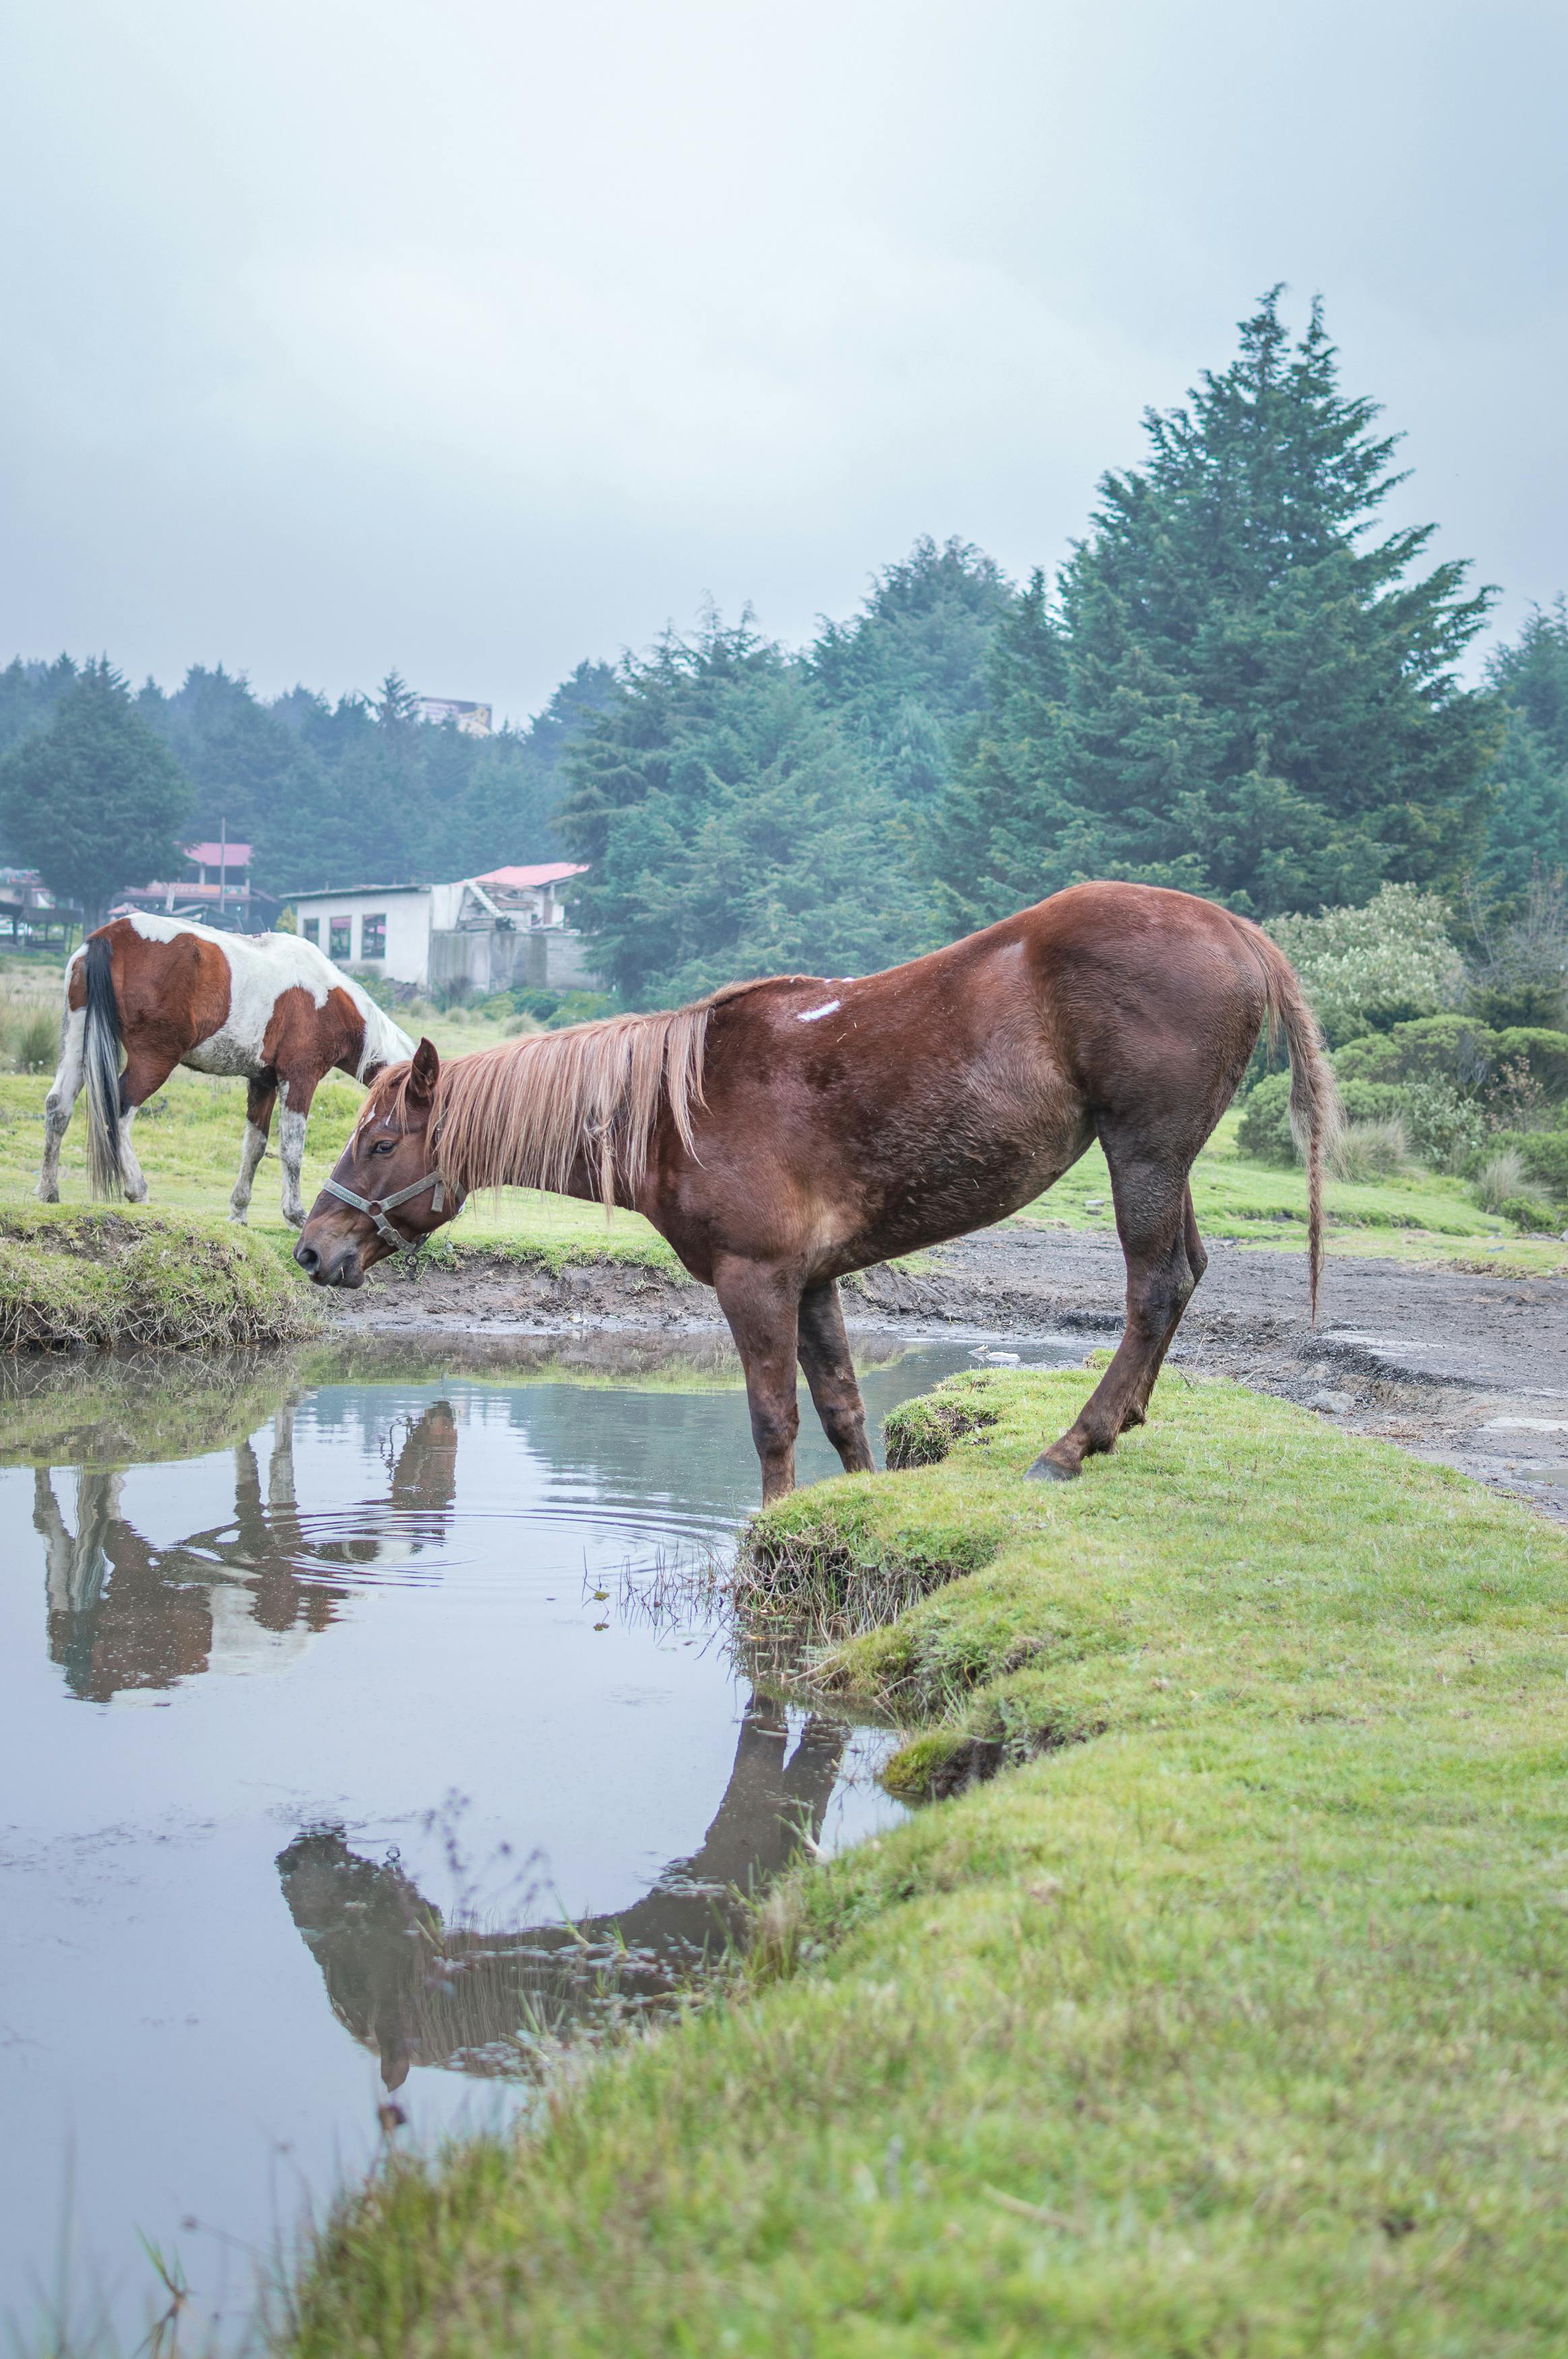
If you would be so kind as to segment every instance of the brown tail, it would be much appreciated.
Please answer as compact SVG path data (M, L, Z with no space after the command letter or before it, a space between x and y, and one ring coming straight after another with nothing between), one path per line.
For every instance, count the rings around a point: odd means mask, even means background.
M1290 1113L1292 1132L1306 1166L1311 1316L1316 1322L1323 1256L1323 1179L1325 1160L1332 1156L1343 1126L1343 1114L1334 1075L1324 1050L1319 1028L1291 963L1273 942L1260 931L1254 939L1263 956L1267 991L1270 1041L1274 1046L1282 1029L1288 1048L1292 1077Z

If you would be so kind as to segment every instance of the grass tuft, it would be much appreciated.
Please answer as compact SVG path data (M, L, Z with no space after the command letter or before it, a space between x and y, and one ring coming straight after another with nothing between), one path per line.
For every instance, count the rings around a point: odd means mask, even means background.
M287 1270L267 1245L239 1230L162 1216L138 1209L38 1208L0 1207L0 1353L184 1344L210 1349L297 1340L319 1332L322 1313L301 1278Z

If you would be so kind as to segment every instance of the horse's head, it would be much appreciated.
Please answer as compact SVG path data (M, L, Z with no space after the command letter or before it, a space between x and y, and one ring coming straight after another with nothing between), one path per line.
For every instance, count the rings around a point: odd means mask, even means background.
M370 1267L392 1253L412 1249L460 1210L461 1195L439 1183L432 1113L440 1064L437 1050L424 1038L409 1062L389 1067L378 1077L362 1108L361 1118L328 1183L314 1201L294 1252L296 1261L319 1284L357 1288Z

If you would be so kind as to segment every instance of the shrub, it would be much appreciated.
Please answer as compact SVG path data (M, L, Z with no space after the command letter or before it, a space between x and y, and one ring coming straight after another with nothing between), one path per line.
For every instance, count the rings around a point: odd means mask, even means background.
M1489 1144L1496 1152L1509 1149L1517 1153L1525 1177L1531 1188L1568 1200L1568 1129L1554 1132L1496 1133Z
M1259 1083L1246 1101L1237 1142L1241 1153L1271 1164L1288 1167L1300 1160L1289 1120L1290 1076L1284 1073L1269 1076ZM1411 1141L1404 1112L1404 1093L1398 1088L1357 1082L1342 1087L1341 1096L1347 1125L1373 1128L1398 1122L1405 1131L1407 1152Z
M1467 1003L1483 1020L1498 1027L1561 1027L1568 1016L1568 880L1561 871L1546 876L1537 867L1522 905L1502 924L1473 900L1469 915L1477 950Z
M1474 1180L1472 1190L1476 1203L1486 1212L1498 1213L1507 1201L1519 1196L1523 1190L1527 1176L1523 1159L1517 1148L1508 1147L1488 1157L1482 1164Z
M1371 1182L1401 1170L1409 1159L1409 1140L1404 1118L1397 1114L1380 1119L1347 1122L1332 1157L1336 1176L1349 1182Z
M1395 1093L1412 1151L1422 1160L1444 1171L1462 1171L1487 1138L1487 1125L1480 1105L1442 1080L1411 1081L1398 1087Z
M60 1021L57 1015L44 1008L24 1015L13 1024L9 1044L10 1059L16 1071L25 1073L54 1072L59 1055L60 1041Z
M1335 1052L1334 1066L1342 1084L1354 1081L1391 1083L1428 1081L1444 1082L1485 1108L1497 1127L1530 1127L1568 1097L1568 1034L1540 1027L1515 1027L1497 1031L1466 1016L1446 1013L1396 1026L1390 1034L1358 1038Z
M1287 917L1272 921L1268 930L1292 961L1331 1046L1337 1047L1367 1033L1386 1032L1398 1023L1459 1006L1465 984L1464 963L1448 933L1447 913L1440 897L1406 884L1386 886L1364 907L1325 909L1318 918Z
M1534 1199L1519 1196L1509 1199L1498 1207L1499 1213L1518 1229L1529 1233L1553 1233L1557 1217L1551 1207Z

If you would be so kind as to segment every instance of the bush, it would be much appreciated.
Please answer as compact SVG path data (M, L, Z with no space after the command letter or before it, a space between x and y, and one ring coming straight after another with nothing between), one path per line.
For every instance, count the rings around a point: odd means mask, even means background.
M1487 1138L1487 1125L1481 1107L1453 1086L1440 1080L1409 1082L1393 1091L1414 1153L1421 1160L1446 1172L1462 1172Z
M16 1017L9 1027L8 1054L13 1069L21 1073L54 1073L60 1046L60 1017L44 1008Z
M1528 1233L1554 1233L1557 1216L1551 1207L1536 1200L1526 1197L1512 1197L1498 1207L1501 1216L1509 1220L1516 1228Z
M1497 1031L1466 1016L1447 1013L1395 1026L1390 1034L1359 1038L1336 1051L1332 1061L1342 1083L1357 1081L1390 1083L1426 1081L1441 1082L1494 1113L1508 1113L1533 1094L1545 1109L1568 1101L1568 1034L1541 1027L1514 1027Z
M1440 897L1407 884L1387 885L1365 907L1325 909L1318 918L1289 917L1273 920L1267 929L1293 963L1331 1047L1460 1005L1465 991L1465 965L1448 933L1447 912Z
M1341 1134L1332 1159L1336 1176L1348 1182L1371 1182L1400 1171L1409 1160L1409 1141L1405 1121L1397 1114L1381 1119L1348 1122Z
M1246 1101L1237 1144L1242 1153L1261 1161L1283 1167L1300 1161L1289 1119L1290 1075L1282 1073L1269 1076L1258 1084ZM1407 1152L1411 1142L1405 1114L1405 1093L1398 1088L1355 1082L1342 1087L1341 1097L1348 1126L1374 1129L1397 1122L1404 1129Z
M1568 1200L1568 1129L1551 1132L1496 1133L1490 1144L1494 1150L1517 1152L1525 1177L1532 1188Z
M1507 1201L1519 1196L1523 1190L1527 1177L1523 1159L1517 1148L1508 1147L1487 1158L1482 1164L1474 1180L1472 1192L1478 1206L1488 1212L1498 1213Z

